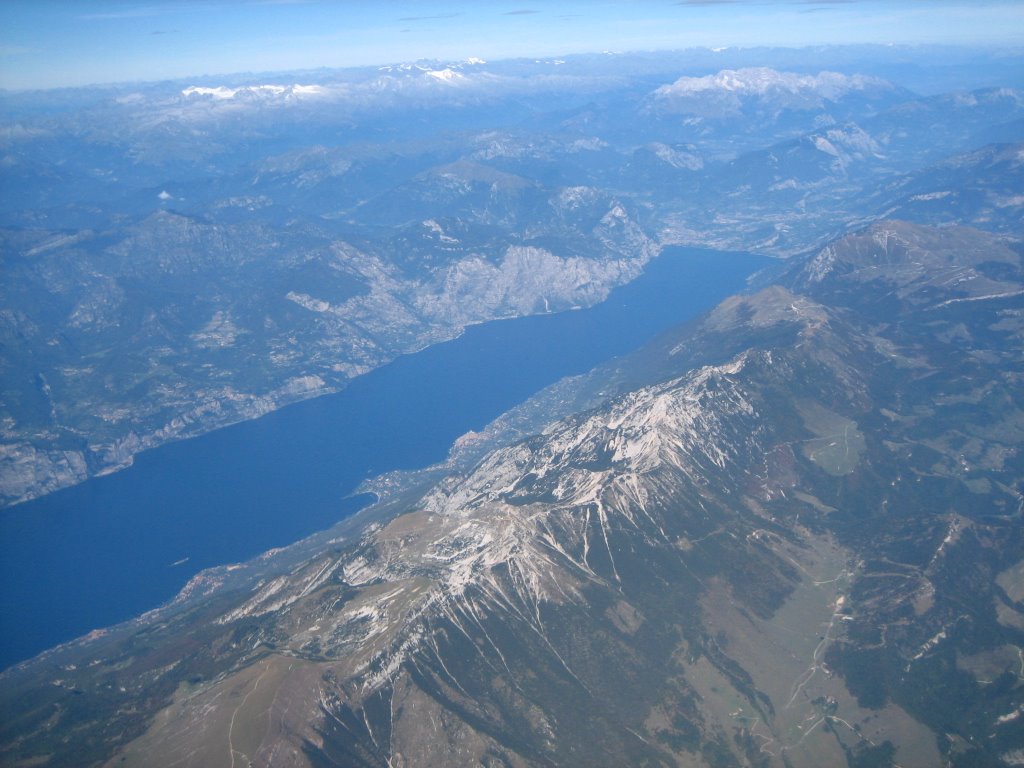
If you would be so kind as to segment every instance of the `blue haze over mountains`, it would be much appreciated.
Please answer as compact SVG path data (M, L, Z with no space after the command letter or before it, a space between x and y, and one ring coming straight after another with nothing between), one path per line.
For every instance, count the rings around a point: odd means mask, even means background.
M138 619L55 649L0 676L0 754L6 762L232 765L243 756L257 764L327 765L444 765L465 754L480 764L1015 765L1024 751L1020 416L1024 103L1019 53L863 46L575 56L549 60L436 62L4 95L0 355L3 375L0 495L13 506L125 468L139 452L343 390L358 376L484 322L589 308L690 247L779 258L743 295L578 378L536 382L551 385L455 445L445 464L367 481L380 502L334 528L254 561L200 572L174 601Z
M0 492L9 504L123 465L139 450L253 416L285 403L342 388L354 376L400 354L455 335L469 322L591 304L637 274L663 242L788 255L802 252L874 217L918 209L929 224L952 220L1006 231L1019 222L1019 205L1005 204L1019 175L1011 145L1020 138L1022 111L1018 92L996 88L917 98L903 85L879 77L885 66L934 78L944 73L958 83L978 66L976 54L858 47L795 52L764 50L580 57L542 61L422 63L363 70L71 91L5 95L4 191L0 204L4 243L4 445ZM940 197L928 184L944 174L976 179L982 189ZM1010 144L1007 170L984 188L985 157ZM521 272L560 274L516 285Z

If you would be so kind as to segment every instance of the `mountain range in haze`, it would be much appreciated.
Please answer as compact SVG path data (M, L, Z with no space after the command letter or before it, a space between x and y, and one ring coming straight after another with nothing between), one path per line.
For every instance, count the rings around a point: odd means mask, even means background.
M846 49L824 50L787 69L788 54L738 52L712 71L653 56L612 62L427 63L313 79L166 85L108 93L57 113L24 96L17 124L6 131L4 169L24 190L3 200L3 493L10 504L124 465L137 451L343 387L353 376L482 321L594 305L673 243L752 251L780 257L741 294L583 375L560 380L453 446L445 464L366 480L377 502L326 531L247 561L199 572L170 604L44 653L0 673L0 762L24 766L781 766L1010 766L1024 764L1024 245L1021 240L1024 98L1009 87L917 95Z
M792 60L784 51L719 52L713 74L678 76L685 56L579 57L555 61L428 63L287 79L83 90L53 103L43 94L7 95L2 147L6 193L0 199L6 280L2 288L3 379L0 496L8 505L129 465L138 451L265 413L289 402L339 390L358 375L402 354L456 335L470 322L591 305L631 278L667 243L788 255L801 253L877 217L895 215L932 224L959 222L1006 233L1019 229L1022 96L1006 88L920 98L875 73L884 52L835 49L803 57L810 74L764 67L765 59Z

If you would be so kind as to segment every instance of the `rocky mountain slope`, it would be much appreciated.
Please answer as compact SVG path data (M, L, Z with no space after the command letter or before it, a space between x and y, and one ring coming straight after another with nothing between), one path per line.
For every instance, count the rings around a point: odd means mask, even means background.
M541 395L569 413L526 439L497 446L469 468L436 481L425 475L388 485L380 504L320 536L250 563L204 573L170 606L7 671L2 679L1 753L6 764L235 766L652 765L863 766L1014 765L1024 753L1024 572L1021 372L1024 368L1024 278L1020 245L966 228L932 229L888 220L839 239L755 294L731 298L693 325L674 330L633 355Z

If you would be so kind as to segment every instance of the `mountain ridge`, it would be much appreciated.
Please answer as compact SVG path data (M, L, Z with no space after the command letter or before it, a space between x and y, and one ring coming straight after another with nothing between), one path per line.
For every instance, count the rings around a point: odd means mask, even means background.
M20 690L32 690L35 701L0 731L6 756L54 748L46 718L77 724L79 746L101 764L229 765L238 760L277 765L593 765L928 765L1011 760L1024 735L1007 725L1024 698L1012 648L1024 638L1024 605L1015 580L1024 551L1019 524L1023 411L1018 393L1022 294L992 296L990 283L1024 286L1019 246L980 232L883 222L841 240L785 272L775 285L732 299L638 352L574 382L584 392L606 383L604 398L437 481L425 476L334 531L216 578L150 618L3 673L6 713ZM962 281L935 280L935 271L953 265ZM978 270L989 262L1004 265L994 279ZM883 302L874 291L903 287Z

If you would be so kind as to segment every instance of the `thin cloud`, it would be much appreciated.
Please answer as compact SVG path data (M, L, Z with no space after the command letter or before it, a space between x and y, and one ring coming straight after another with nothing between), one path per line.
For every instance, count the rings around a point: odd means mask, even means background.
M540 13L540 11L532 9L519 9L506 12L502 15L527 15Z
M799 8L798 13L813 13L840 10L840 6L850 5L859 1L857 0L794 0L792 4L797 5L813 6L814 7Z
M0 57L8 57L40 52L40 49L27 46L9 45L0 45Z
M462 14L458 12L449 13L423 16L412 16L400 17L396 20L405 22L412 21L447 19L454 18Z
M685 6L710 6L735 4L738 0L677 0L676 5Z
M77 17L82 20L92 21L99 20L114 20L151 17L160 15L165 11L155 8L135 8L122 11L84 14Z

